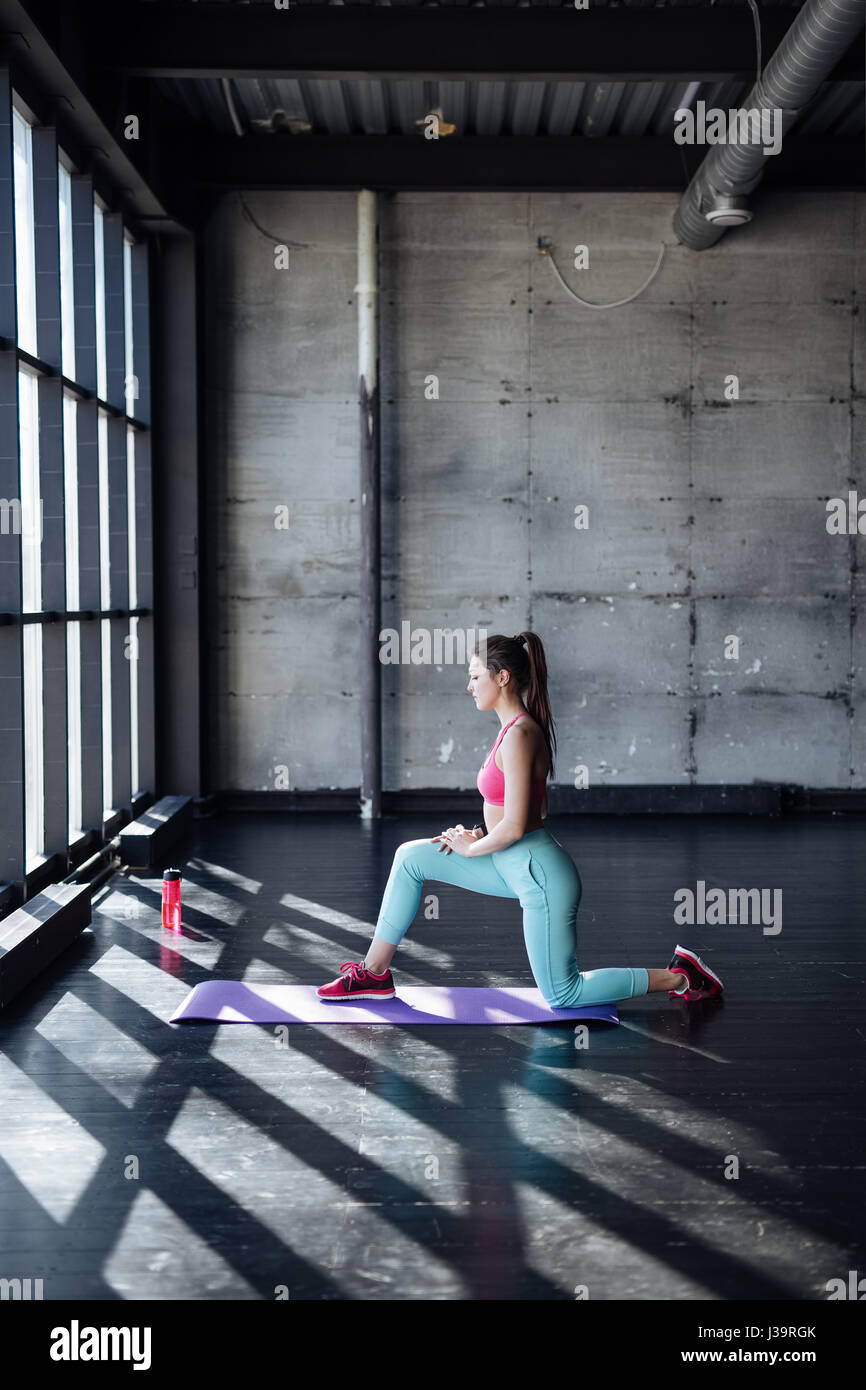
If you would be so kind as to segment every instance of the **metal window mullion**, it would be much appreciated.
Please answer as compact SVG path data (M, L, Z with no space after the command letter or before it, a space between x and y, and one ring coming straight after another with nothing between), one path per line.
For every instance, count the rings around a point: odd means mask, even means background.
M56 129L49 126L35 126L32 130L34 230L37 329L37 351L40 359L60 371L61 361L59 209Z
M75 339L75 374L77 382L94 394L78 403L77 420L80 603L82 610L100 611L98 447L97 432L97 381L93 183L89 175L71 175L71 204ZM81 695L82 823L84 829L103 827L101 623L82 622L80 629Z
M111 618L110 622L111 680L111 721L113 790L112 799L114 810L129 809L131 801L130 734L130 679L134 666L129 657L129 618ZM109 552L110 600L113 609L126 609L129 605L128 560L128 520L126 422L122 418L108 417Z
M136 382L136 394L126 408L136 419L151 425L150 302L151 280L151 242L135 241L131 248L133 371ZM138 618L137 661L132 673L137 682L139 787L132 790L156 790L155 707L155 641L154 618L151 610L151 616ZM135 431L135 499L137 605L153 609L153 502L151 434L149 429Z
M37 624L42 625L64 624L70 622L77 622L114 617L129 618L133 616L151 616L138 605L127 609L111 608L91 610L65 609L44 609L37 612L29 611L22 613L17 613L0 610L0 625L22 624L26 626Z
M2 748L0 793L0 883L17 884L16 901L22 901L25 873L24 728L23 625L15 623L0 627L0 744ZM19 436L17 386L17 362L13 353L1 353L0 358L0 498L12 499L20 497ZM22 568L20 527L13 527L10 520L6 534L0 529L0 602L5 610L20 614L22 610ZM0 216L5 222L7 203L3 197Z
M23 625L16 623L0 627L0 779L0 884L15 884L17 902L21 902L25 877L24 728L23 677ZM12 90L9 69L0 67L0 333L11 342L17 341L17 318L13 176ZM20 481L17 359L14 351L0 353L0 499L20 504ZM20 527L13 526L7 510L6 532L0 520L0 609L18 614L22 612L22 564Z
M95 398L79 402L77 410L77 450L79 537L79 581L81 610L101 610L99 556L99 512L97 406ZM81 695L82 827L101 829L103 821L101 629L100 621L81 622Z
M16 295L13 172L12 88L9 67L0 67L0 205L0 296L0 335L13 344L17 339L17 306Z
M111 404L126 413L125 374L124 291L123 247L123 224L122 215L118 213L106 213L103 220L104 232L106 340L106 399Z
M68 846L68 736L66 623L42 623L43 699L43 779L45 854L61 853L65 858ZM65 577L65 513L63 435L63 391L60 377L51 377L38 380L39 424L38 434L40 495L42 519L41 573L42 579L42 609L61 611L66 608Z
M75 375L78 383L95 394L97 390L96 332L95 313L95 270L93 188L91 177L85 175L71 175L71 190L75 338Z
M34 237L36 288L37 340L39 358L61 371L59 202L56 130L46 125L32 130L34 198ZM41 569L43 610L63 610L66 605L65 566L65 519L62 382L59 375L38 378L39 423L38 459L42 521ZM65 860L68 846L67 652L65 624L42 624L43 700L43 813L46 856L59 852Z
M138 618L138 658L135 670L138 683L139 758L140 787L133 791L148 789L155 792L156 784L155 753L155 693L153 593L153 511L151 453L151 436L149 430L135 433L135 468L137 584L137 605L151 609L151 615Z
M136 241L131 249L132 308L133 318L133 372L137 380L137 398L131 401L127 409L138 420L149 425L151 421L150 318L150 244Z

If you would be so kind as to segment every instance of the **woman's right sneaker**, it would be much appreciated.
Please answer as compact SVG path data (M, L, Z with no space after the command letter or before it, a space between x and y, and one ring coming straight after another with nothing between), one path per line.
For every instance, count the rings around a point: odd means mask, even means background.
M349 1002L356 999L389 999L395 997L396 992L390 968L384 975L377 976L370 973L361 962L346 962L341 965L339 977L317 989L317 996L325 1001L340 1002Z
M718 997L722 994L724 987L719 977L692 951L677 945L668 969L672 971L685 973L689 984L683 989L678 991L673 989L668 991L670 997L682 998L688 1001Z

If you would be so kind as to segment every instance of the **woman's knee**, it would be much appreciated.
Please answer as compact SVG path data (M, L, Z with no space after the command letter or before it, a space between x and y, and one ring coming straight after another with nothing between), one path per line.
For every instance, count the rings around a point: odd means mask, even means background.
M573 984L567 987L555 988L543 992L546 1003L551 1009L564 1009L576 1007L575 1002L575 989Z
M422 838L402 842L395 851L394 858L398 863L403 864L418 858L425 848L429 848L429 841Z

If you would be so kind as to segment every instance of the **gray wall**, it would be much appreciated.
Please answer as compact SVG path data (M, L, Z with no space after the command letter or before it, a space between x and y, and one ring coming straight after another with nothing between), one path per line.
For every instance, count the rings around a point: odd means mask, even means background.
M383 625L515 632L530 624L546 642L559 747L555 781L569 786L584 763L592 785L772 782L820 788L864 787L864 539L827 533L825 500L865 486L864 451L864 199L858 194L759 193L756 221L700 254L677 246L670 226L676 195L404 194L381 199L381 334L383 489ZM357 788L360 778L357 662L359 531L354 193L246 193L265 238L245 219L237 193L219 202L207 230L208 541L215 556L210 597L212 784L222 789L274 789L276 766L287 765L292 789ZM384 788L468 787L500 724L470 705L464 666L384 666ZM586 299L620 299L643 283L665 241L662 270L634 303L603 313L571 301L536 248L538 235L552 237L564 278ZM274 269L273 240L301 242L287 272ZM589 245L590 269L574 270L572 247ZM727 634L740 636L740 660L723 658ZM724 378L738 375L740 400L725 401ZM574 529L574 507L589 506L589 530ZM289 530L273 528L277 505L290 507ZM440 400L424 400L424 381L439 377Z

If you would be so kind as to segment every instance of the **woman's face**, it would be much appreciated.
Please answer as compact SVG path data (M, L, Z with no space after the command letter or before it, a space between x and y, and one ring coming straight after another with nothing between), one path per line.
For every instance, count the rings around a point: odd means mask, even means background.
M492 708L502 693L501 688L490 671L484 667L477 656L473 656L469 664L469 676L468 691L474 699L477 708L484 710Z

